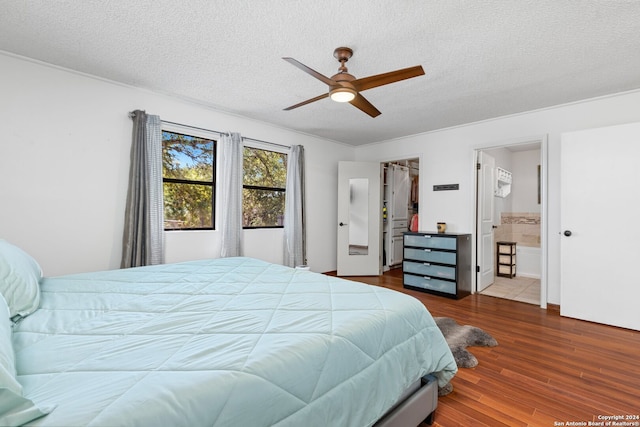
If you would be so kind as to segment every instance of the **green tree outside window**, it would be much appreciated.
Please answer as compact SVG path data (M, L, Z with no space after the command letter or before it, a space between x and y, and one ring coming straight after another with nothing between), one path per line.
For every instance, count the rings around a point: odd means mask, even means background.
M164 211L164 230L198 230L215 228L215 169L216 141L209 139L168 131L162 131L162 152ZM287 160L287 154L246 146L243 153L243 228L256 228L282 227L284 214Z
M213 229L215 224L214 215L215 187L214 183L215 175L215 141L207 139L171 132L163 131L163 146L162 155L163 171L164 225L165 229Z
M285 198L287 159L287 154L251 147L245 147L243 155L243 227L247 228L270 227L282 227L283 223Z

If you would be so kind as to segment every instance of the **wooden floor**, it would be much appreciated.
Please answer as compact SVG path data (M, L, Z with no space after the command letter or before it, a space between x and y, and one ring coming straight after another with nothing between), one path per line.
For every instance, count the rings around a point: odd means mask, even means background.
M499 346L491 348L469 347L470 351L478 358L479 366L471 369L461 368L452 381L454 392L440 398L434 426L526 426L607 425L601 416L623 416L618 421L625 421L631 424L608 424L617 425L640 426L640 332L561 317L557 309L543 310L534 305L477 294L459 300L455 300L403 289L400 270L393 270L380 277L351 277L345 278L398 290L414 296L423 302L433 316L446 316L454 318L461 324L468 324L482 328L497 339ZM603 424L589 424L589 420L596 423L603 420Z

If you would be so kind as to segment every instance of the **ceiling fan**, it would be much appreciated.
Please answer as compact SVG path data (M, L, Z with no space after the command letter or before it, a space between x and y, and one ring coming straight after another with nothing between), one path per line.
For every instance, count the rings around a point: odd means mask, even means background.
M339 47L334 50L334 56L341 64L336 75L329 78L290 57L281 58L329 86L329 92L283 109L287 111L329 97L336 102L347 102L374 118L382 113L359 93L362 91L426 74L421 66L416 66L358 79L349 73L345 63L353 56L353 50L347 47Z

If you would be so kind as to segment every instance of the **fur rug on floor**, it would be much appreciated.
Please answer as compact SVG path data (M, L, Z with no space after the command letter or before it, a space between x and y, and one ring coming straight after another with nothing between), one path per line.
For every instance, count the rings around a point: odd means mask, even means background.
M497 341L490 335L486 332L479 328L468 325L461 326L453 319L446 317L434 317L435 322L443 334L451 350L458 367L467 368L471 368L477 366L478 362L475 356L465 349L469 346L484 346L493 347L498 345ZM439 395L442 396L450 393L454 389L450 383L439 389Z

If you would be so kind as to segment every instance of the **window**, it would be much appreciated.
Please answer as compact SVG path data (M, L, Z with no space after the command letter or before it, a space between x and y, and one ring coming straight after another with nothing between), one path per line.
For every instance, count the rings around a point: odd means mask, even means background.
M245 146L243 156L243 228L255 228L282 227L284 214L287 161L287 154L263 149Z
M164 209L164 230L183 230L214 229L215 220L214 216L215 192L215 162L216 144L214 140L175 132L162 131L162 148Z
M215 211L216 141L205 133L201 135L192 135L188 129L185 134L181 128L162 130L163 191L164 197L164 230L215 230ZM284 214L287 159L287 154L268 150L263 148L245 146L243 153L243 228L265 228L282 227Z

